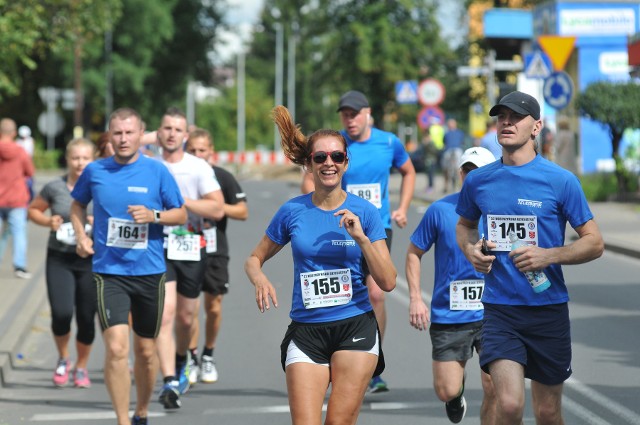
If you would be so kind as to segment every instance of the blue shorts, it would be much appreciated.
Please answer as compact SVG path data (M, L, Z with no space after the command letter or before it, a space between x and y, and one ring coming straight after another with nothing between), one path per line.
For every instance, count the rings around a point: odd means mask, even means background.
M490 363L496 360L505 359L520 363L525 368L525 377L545 385L557 385L562 383L572 375L571 363L572 355L568 303L539 306L519 306L501 305L485 303L482 338L482 349L480 353L480 366L485 372L490 373Z

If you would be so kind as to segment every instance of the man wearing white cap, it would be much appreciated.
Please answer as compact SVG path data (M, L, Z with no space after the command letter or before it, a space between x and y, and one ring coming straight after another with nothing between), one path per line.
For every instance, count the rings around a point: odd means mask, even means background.
M431 204L411 237L406 259L406 273L410 296L409 316L411 325L420 331L429 329L432 345L434 388L439 399L444 402L448 418L453 423L459 423L466 413L467 405L463 395L466 362L473 356L473 349L479 352L481 348L481 332L483 313L483 306L480 300L484 285L484 278L465 258L456 241L456 226L458 219L455 209L460 193L456 192ZM495 161L493 154L485 148L475 147L465 150L459 161L459 172L462 183L471 171ZM420 281L422 256L434 245L435 266L433 293L431 303L431 315L427 304L423 301ZM482 380L484 395L481 407L481 423L491 424L495 415L495 399L490 377L483 371Z
M571 375L571 336L568 304L569 298L561 265L585 263L601 256L604 249L602 237L578 180L574 174L547 160L537 153L535 143L542 127L539 104L534 97L517 90L504 96L490 111L490 116L497 116L497 137L502 149L502 159L470 174L463 185L456 209L460 217L456 229L457 241L462 251L477 271L485 274L485 289L482 296L484 311L480 367L491 376L496 395L496 417L500 424L520 424L523 418L525 402L525 379L531 379L532 407L537 424L564 424L561 411L563 384ZM566 223L576 231L578 239L565 246ZM544 284L539 288L534 280L530 283L524 273L539 275L544 274ZM478 223L482 220L481 232L487 235L486 250L479 239ZM515 234L525 245L512 250L512 239Z

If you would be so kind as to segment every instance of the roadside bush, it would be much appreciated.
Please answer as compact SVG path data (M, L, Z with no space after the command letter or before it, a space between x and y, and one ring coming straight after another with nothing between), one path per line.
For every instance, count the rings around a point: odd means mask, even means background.
M616 176L614 173L595 173L593 174L586 174L580 177L583 190L588 201L593 202L604 202L615 199L621 195L623 196L626 194L618 194L618 184ZM632 193L638 193L638 179L633 177L630 181L630 191L629 195Z
M51 170L60 168L60 160L61 154L60 150L55 149L50 151L45 149L43 145L40 141L36 141L34 151L33 160L36 170Z

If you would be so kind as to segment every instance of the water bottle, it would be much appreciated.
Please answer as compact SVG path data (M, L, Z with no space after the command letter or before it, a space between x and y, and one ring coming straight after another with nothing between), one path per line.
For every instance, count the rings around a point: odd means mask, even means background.
M549 288L551 284L546 275L542 270L537 271L532 271L524 272L525 275L532 288L535 293L540 293L544 291ZM512 251L518 248L526 245L523 241L518 238L516 234L512 230L508 234L509 240L511 243L511 249Z

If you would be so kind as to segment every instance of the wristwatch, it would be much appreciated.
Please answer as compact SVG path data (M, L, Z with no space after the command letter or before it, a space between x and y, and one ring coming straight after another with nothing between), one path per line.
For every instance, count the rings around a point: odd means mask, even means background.
M158 210L153 210L154 219L154 223L159 223L160 221L160 211Z

